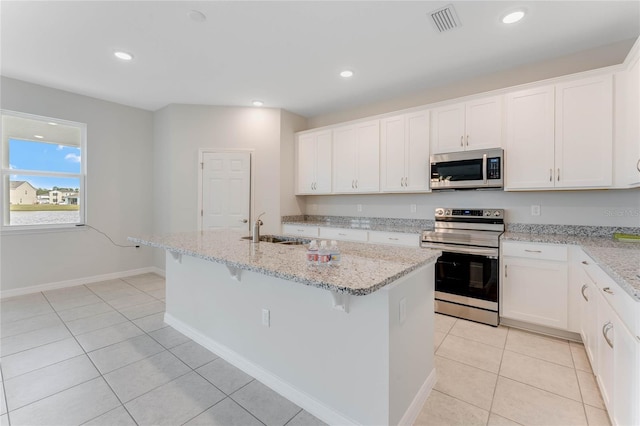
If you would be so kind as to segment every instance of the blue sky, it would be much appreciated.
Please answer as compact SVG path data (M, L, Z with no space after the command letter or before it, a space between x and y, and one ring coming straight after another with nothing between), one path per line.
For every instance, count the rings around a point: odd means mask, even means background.
M11 169L60 172L67 173L80 173L81 169L80 158L81 152L79 147L60 145L51 143L41 142L26 141L15 139L9 139L9 161ZM46 188L51 189L53 186L79 188L79 179L73 178L56 178L35 176L15 175L11 175L11 180L24 180L28 181L36 188Z

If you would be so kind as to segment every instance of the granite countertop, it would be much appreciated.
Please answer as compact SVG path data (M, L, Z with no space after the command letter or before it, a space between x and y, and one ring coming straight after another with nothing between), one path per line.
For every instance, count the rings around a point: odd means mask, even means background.
M395 281L419 267L435 261L440 254L438 250L347 242L338 242L342 257L341 266L307 266L305 254L307 247L303 245L286 245L262 242L255 244L248 240L240 240L246 233L224 230L207 231L136 237L129 237L129 240L135 243L164 249L173 252L227 265L227 266L247 270L345 294L364 295L371 293Z
M554 244L565 244L578 245L617 283L635 300L640 302L640 243L626 242L617 241L610 237L595 237L575 235L522 233L518 232L505 232L502 237L502 241L513 241Z

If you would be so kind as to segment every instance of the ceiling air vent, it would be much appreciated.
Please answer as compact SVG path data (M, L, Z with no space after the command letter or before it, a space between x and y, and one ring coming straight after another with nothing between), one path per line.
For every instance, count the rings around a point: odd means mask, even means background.
M451 4L440 9L430 12L430 15L435 26L437 30L441 33L447 31L457 28L461 25L454 8Z

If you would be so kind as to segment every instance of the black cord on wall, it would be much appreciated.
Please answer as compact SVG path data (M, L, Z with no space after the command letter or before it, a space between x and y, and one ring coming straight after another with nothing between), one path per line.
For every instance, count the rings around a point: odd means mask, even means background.
M90 225L84 224L78 224L75 226L82 227L87 227L101 234L105 237L115 246L123 248L138 248L141 246L137 245L123 245L115 243L107 234L96 228Z

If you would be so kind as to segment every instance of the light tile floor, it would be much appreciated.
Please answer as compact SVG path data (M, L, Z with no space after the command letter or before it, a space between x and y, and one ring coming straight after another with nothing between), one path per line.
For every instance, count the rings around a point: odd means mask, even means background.
M2 382L0 389L0 425L183 425L323 425L318 419L164 323L164 279L154 274L144 274L126 278L6 299L0 301L0 371ZM582 345L504 327L495 328L436 314L435 359L438 380L415 425L609 425L607 415Z
M415 424L420 425L541 425L549 426L582 425L610 425L609 420L585 351L582 344L501 326L496 328L442 315L436 314L434 342L436 371L438 380Z

